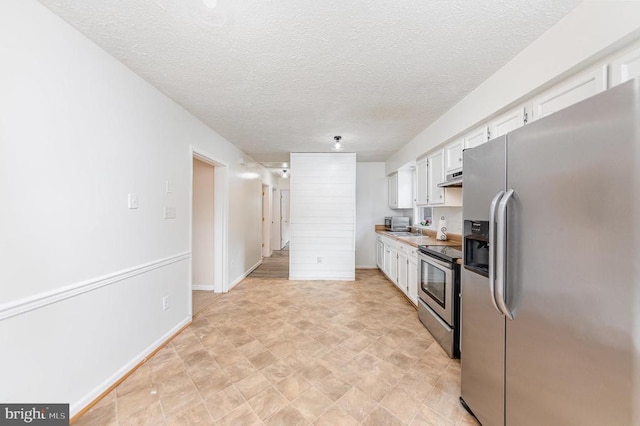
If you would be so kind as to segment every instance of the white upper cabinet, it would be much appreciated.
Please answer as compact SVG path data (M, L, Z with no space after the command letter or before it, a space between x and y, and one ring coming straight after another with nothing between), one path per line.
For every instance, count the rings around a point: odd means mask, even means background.
M444 148L445 158L445 175L462 170L463 165L462 158L463 143L464 143L463 139L459 139L449 144Z
M565 108L603 91L607 89L607 65L600 65L596 67L578 75L550 89L533 99L533 108L531 120L536 120Z
M388 203L390 208L395 209L405 209L413 207L413 194L412 171L408 170L401 170L395 173L394 173L388 177Z
M525 123L525 107L519 107L513 110L512 110L490 122L488 139L493 139L504 135L513 130L523 126Z
M445 180L445 155L446 149L440 149L421 159L417 160L416 165L416 206L437 206L441 205L452 206L461 206L461 188L442 188L437 185Z
M436 186L444 181L444 150L439 150L427 156L427 169L428 191L428 205L435 205L444 204L445 200L444 196L445 192L443 188Z
M464 146L463 149L469 149L475 147L484 143L488 140L488 127L484 125L480 127L473 130L463 137L463 142Z
M427 159L426 157L416 161L416 205L423 206L428 204L428 184L427 163Z
M397 208L398 202L398 195L397 191L398 185L398 177L396 173L390 175L387 179L388 185L388 204L390 208Z
M639 47L614 60L611 65L611 87L625 82L636 77L640 77L640 47Z

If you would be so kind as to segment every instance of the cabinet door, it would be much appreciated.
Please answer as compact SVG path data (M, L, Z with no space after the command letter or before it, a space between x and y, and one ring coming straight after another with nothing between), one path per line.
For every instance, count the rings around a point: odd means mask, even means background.
M451 173L461 170L463 166L462 162L462 158L463 140L461 139L452 143L451 143L445 147L445 175Z
M428 181L428 205L435 205L444 204L444 189L436 186L444 181L444 157L443 150L439 150L428 157L428 165L427 169Z
M388 276L394 284L397 284L398 272L398 253L396 247L390 247L388 252L389 256L389 270L387 274Z
M611 63L611 85L614 86L625 82L636 77L640 76L640 47L625 54Z
M378 268L383 269L384 267L384 245L381 240L377 240L376 243L376 263L378 267Z
M487 142L488 138L488 126L482 126L467 134L463 138L464 149L469 149L477 146Z
M408 258L406 253L399 251L398 254L397 269L398 267L397 276L397 280L396 284L403 292L403 293L407 294L408 270Z
M428 205L428 186L427 163L427 159L423 158L416 163L416 205Z
M398 176L396 172L388 177L388 201L389 207L393 208L397 208L398 202L397 194L398 184Z
M401 209L413 208L413 171L409 170L399 170L396 174L397 179L396 200L396 208Z
M532 119L536 120L574 104L603 91L607 89L607 65L594 68L552 88L534 99L533 104Z
M407 294L410 300L417 306L418 300L418 265L417 256L413 253L408 256L407 288Z
M383 272L388 276L390 276L391 266L391 250L390 246L384 245L384 251L383 268ZM394 257L394 263L396 259Z
M525 118L525 110L523 107L519 107L499 117L491 122L489 126L489 133L488 138L493 139L502 136L515 129L523 126Z

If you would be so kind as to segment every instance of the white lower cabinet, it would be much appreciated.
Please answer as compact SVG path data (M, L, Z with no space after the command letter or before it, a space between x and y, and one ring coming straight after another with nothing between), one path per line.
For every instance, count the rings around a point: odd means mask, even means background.
M382 239L382 237L377 237L376 242L376 263L378 267L382 270L384 269L384 253L385 255L384 243Z
M390 256L389 265L389 270L387 274L388 276L394 284L397 284L398 272L398 265L397 261L398 255L397 249L392 245L389 250L389 258Z
M414 250L408 257L407 287L407 295L412 302L417 306L418 300L418 260L417 255Z
M395 285L417 306L418 270L417 272L418 264L416 250L413 246L401 242L394 239L378 236L376 240L376 259L378 266L385 274L390 281Z
M389 239L384 239L384 264L383 271L391 281L395 284L397 283L398 265L397 261L398 253L396 245L395 240Z
M398 268L398 272L396 285L403 293L407 294L408 268L408 259L407 254L401 248L398 252L397 262Z

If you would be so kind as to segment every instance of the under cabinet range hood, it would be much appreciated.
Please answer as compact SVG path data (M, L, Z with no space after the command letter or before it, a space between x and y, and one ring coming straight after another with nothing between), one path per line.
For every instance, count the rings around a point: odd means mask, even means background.
M446 180L443 182L438 184L437 186L440 187L462 187L463 179L463 173L464 172L461 171L457 172L446 175Z

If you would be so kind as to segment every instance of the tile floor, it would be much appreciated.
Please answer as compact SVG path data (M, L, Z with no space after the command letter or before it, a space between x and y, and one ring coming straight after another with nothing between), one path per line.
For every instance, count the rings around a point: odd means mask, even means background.
M285 279L250 276L228 293L214 299L208 307L194 317L193 323L94 407L77 421L76 425L186 425L191 424L264 425L477 425L459 404L460 363L449 359L418 320L415 309L378 270L357 270L356 282L290 281Z
M214 300L222 296L221 294L210 291L200 290L193 290L192 293L192 314L194 318L202 311L207 308L212 304Z

